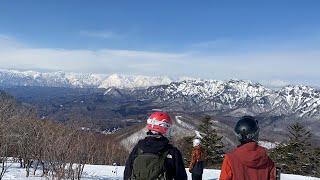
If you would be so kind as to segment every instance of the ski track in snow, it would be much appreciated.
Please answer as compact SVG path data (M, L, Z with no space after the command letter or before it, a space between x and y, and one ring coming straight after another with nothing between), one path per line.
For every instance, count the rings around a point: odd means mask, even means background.
M194 127L188 123L185 122L180 119L181 118L183 117L181 116L175 116L176 122L182 126L183 127L191 129L194 129Z
M81 179L86 180L122 180L123 176L124 166L101 165L85 165L84 171ZM52 179L50 178L44 177L40 177L41 173L41 169L37 170L36 176L32 175L29 177L25 177L26 173L25 169L21 168L19 168L19 164L17 163L13 163L11 167L8 169L3 178L3 180L15 180L13 179L22 180L43 180ZM219 180L220 170L209 169L205 169L204 172L203 176L203 180ZM296 175L286 174L282 174L281 176L281 180L320 180L320 178L309 177ZM191 174L189 173L187 168L186 167L186 171L188 175L188 180L191 180ZM30 175L34 171L31 167Z

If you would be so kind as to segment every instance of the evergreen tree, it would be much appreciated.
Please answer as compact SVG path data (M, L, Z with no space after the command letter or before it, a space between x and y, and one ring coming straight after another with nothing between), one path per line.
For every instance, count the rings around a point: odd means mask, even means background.
M312 170L312 174L314 174L314 176L319 177L320 177L320 147L318 147L314 149L313 154L314 159L313 161L314 165L314 169Z
M192 151L193 145L192 147L192 142L195 137L196 136L187 136L185 137L184 137L176 142L175 144L181 152L182 156L183 156L184 164L188 167L189 163L190 165Z
M212 126L211 117L206 115L198 129L202 137L201 144L203 147L205 151L205 163L208 168L220 168L221 164L222 164L224 152L222 149L224 146L222 142L222 136L218 135L216 130Z
M290 141L290 142L303 143L307 143L311 136L311 135L310 131L306 130L305 127L298 122L296 122L296 123L288 127L287 126L288 131L287 136L289 137Z
M206 168L220 168L221 164L222 164L224 152L222 149L224 146L221 140L223 136L218 136L217 132L212 126L212 124L210 116L205 116L205 117L199 127L198 130L201 136L201 145L204 149L205 153L205 157L204 161L205 161ZM181 150L182 155L184 159L185 165L187 165L188 166L191 160L191 156L193 145L193 139L198 138L200 137L192 136L188 136L183 138L176 142L177 147Z
M282 172L285 173L293 174L308 175L315 176L319 177L319 173L316 169L320 166L319 159L317 161L318 156L314 156L320 151L312 150L311 145L309 141L311 134L304 126L298 122L287 127L288 132L287 135L289 139L287 143L283 143L278 146L271 151L270 155L274 162L279 163L282 167Z

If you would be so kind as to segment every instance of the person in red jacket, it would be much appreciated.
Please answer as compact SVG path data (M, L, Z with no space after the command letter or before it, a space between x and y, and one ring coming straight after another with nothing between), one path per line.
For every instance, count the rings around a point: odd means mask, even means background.
M238 141L240 142L240 145L230 152L225 155L221 170L221 172L219 180L275 180L276 178L275 164L272 160L267 154L266 150L262 147L257 144L258 139L259 135L259 128L257 120L251 116L243 116L237 123L234 130Z
M204 150L202 146L199 144L201 143L200 139L197 139L197 138L193 140L193 147L192 152L191 161L189 165L189 172L192 173L192 180L202 180L202 177L204 165Z

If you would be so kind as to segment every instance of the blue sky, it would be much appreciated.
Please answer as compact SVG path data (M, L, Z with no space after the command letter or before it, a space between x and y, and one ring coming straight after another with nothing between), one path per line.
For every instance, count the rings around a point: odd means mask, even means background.
M216 0L198 1L175 1L169 0L157 1L85 0L31 0L25 1L11 0L9 1L0 1L0 68L28 70L81 72L151 75L184 76L221 80L233 78L254 80L269 86L281 86L289 84L304 84L320 87L320 23L320 2L315 0L311 1L284 0L280 1L273 0L265 1L220 1Z

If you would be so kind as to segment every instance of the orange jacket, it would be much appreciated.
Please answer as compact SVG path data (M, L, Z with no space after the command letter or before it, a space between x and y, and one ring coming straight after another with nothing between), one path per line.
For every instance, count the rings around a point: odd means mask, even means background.
M265 149L254 142L250 142L236 148L232 151L226 154L222 165L221 172L219 180L275 180L276 175L275 174L275 166L273 162L270 157L268 157Z
M197 161L203 161L204 159L204 152L203 148L199 145L197 146L195 146L192 150L192 156L191 161L189 165L189 171L191 171L194 165Z

